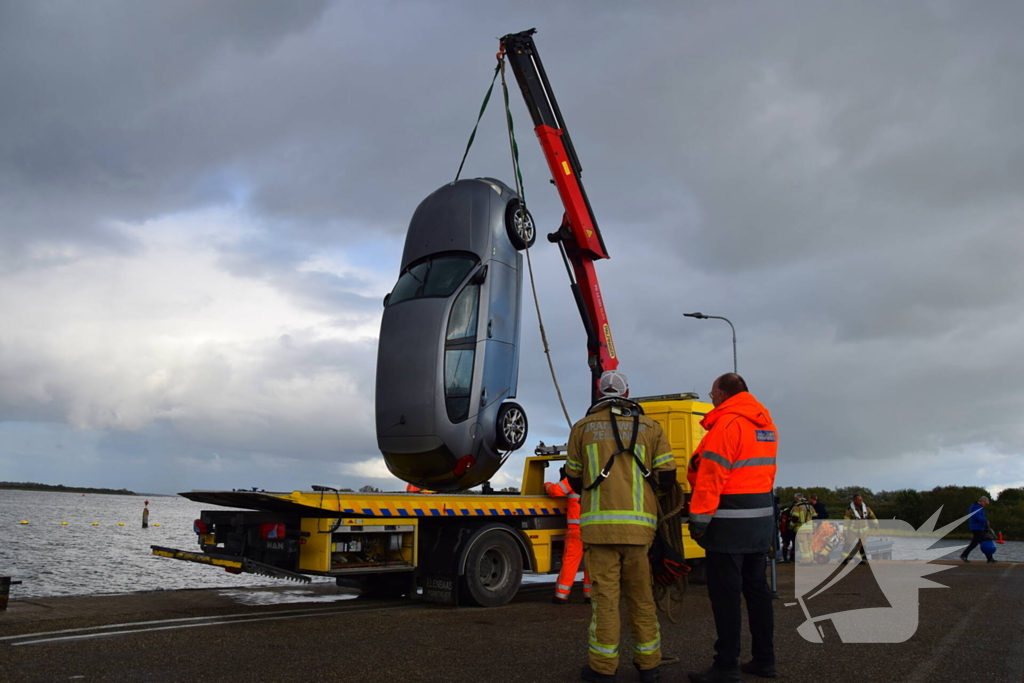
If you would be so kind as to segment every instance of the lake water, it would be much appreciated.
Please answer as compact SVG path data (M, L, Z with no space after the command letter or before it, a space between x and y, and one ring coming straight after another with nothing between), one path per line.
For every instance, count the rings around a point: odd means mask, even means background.
M177 497L149 497L149 529L140 528L144 497L0 490L0 576L10 576L24 583L12 588L12 599L20 600L43 597L124 593L194 588L240 588L264 586L298 586L291 582L254 575L232 575L218 568L152 556L150 544L199 551L192 525L205 505ZM1009 542L998 546L997 560L1024 561L1024 542ZM944 541L953 547L947 559L954 559L966 542ZM979 551L975 549L972 559L984 561ZM315 582L334 582L328 578L313 578ZM550 575L535 579L551 580Z
M24 581L11 589L11 598L17 600L44 597L124 593L193 588L277 586L295 586L299 584L250 574L234 575L217 568L151 555L150 544L199 551L192 525L202 509L212 507L177 497L149 497L149 529L140 528L145 497L131 496L0 490L0 575ZM314 581L333 582L333 579L315 577Z

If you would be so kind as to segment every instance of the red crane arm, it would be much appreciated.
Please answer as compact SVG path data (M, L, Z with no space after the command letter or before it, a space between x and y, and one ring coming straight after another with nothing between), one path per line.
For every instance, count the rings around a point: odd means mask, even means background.
M582 183L582 170L532 37L536 30L506 35L501 40L501 47L515 75L534 123L535 130L565 211L561 228L548 236L549 241L559 244L569 269L573 292L587 334L588 364L592 371L591 394L592 402L599 398L598 381L603 371L617 369L618 363L610 327L594 264L596 260L609 258L598 226Z

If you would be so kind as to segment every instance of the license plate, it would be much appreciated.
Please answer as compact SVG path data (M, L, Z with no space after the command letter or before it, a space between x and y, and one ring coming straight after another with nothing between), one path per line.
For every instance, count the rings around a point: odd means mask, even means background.
M216 545L215 534L199 534L199 541L200 545Z

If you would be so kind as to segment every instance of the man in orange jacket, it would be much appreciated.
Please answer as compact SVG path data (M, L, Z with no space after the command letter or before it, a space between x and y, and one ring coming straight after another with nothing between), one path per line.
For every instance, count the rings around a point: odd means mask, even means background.
M771 546L775 528L773 489L776 470L777 432L769 411L751 395L743 378L733 372L715 379L710 396L714 406L701 423L708 431L691 459L688 477L692 490L689 514L689 529L692 536L706 551L707 583L717 630L714 663L706 672L688 674L692 683L740 683L740 671L768 678L776 677L773 639L774 621L772 599L765 577L767 553ZM745 598L752 641L752 661L739 666L741 639L741 595Z
M571 590L583 556L583 546L580 533L580 494L573 492L563 466L559 471L560 481L556 483L545 482L544 486L547 495L554 498L567 497L567 525L561 569L556 582L555 593L552 602L559 605L568 604ZM584 575L583 590L585 602L589 603L591 589L590 578L585 566Z

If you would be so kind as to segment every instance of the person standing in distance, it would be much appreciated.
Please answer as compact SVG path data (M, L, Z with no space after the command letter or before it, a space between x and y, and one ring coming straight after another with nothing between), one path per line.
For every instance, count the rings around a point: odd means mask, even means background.
M700 423L708 431L691 459L688 476L692 491L689 518L690 535L706 550L707 584L717 631L714 664L706 671L687 674L693 683L740 683L740 671L768 678L777 677L773 639L774 619L771 593L765 577L766 558L774 533L773 491L776 471L777 431L768 410L750 394L743 378L733 372L714 380L710 396L714 407ZM740 666L742 612L741 595L745 598L752 641L752 660Z
M972 540L959 557L962 561L966 563L970 561L968 558L969 554L984 541L991 526L985 514L985 509L990 502L987 496L981 496L977 503L973 504L969 510L971 514L969 521L969 528L972 533ZM987 562L991 563L995 562L994 556L986 553Z
M653 593L648 551L655 538L658 516L657 491L670 491L676 484L676 463L661 425L644 415L641 406L628 400L628 384L625 374L606 370L599 379L599 390L603 397L589 409L587 415L571 428L565 468L572 489L581 495L581 536L585 551L585 564L591 580L592 617L589 628L589 662L581 670L582 679L594 683L614 683L619 657L620 627L620 594L626 601L634 652L633 662L643 683L660 680L661 640Z
M829 514L824 504L820 502L817 494L812 493L808 495L808 502L813 507L815 514L815 518L820 520L829 519Z

